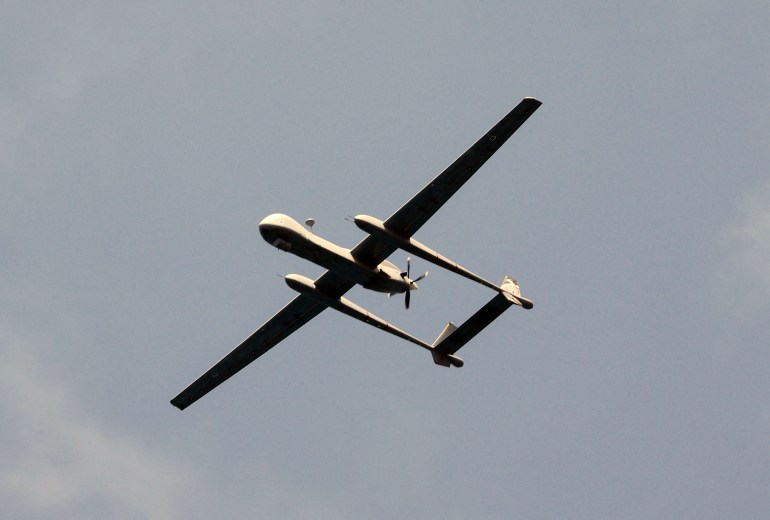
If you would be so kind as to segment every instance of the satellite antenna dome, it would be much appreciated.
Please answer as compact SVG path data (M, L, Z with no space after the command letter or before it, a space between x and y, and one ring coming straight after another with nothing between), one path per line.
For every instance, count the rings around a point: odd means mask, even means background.
M307 225L311 232L312 232L312 229L316 222L314 218L311 217L311 218L306 219L305 224Z

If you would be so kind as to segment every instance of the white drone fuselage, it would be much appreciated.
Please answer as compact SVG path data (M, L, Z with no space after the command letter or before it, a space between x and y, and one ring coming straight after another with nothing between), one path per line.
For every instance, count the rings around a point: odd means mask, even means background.
M272 214L262 220L259 225L260 234L269 243L275 247L310 261L373 291L391 294L397 294L417 289L418 285L406 276L405 272L387 260L374 267L367 266L355 259L350 250L337 245L314 234L289 216L282 214Z

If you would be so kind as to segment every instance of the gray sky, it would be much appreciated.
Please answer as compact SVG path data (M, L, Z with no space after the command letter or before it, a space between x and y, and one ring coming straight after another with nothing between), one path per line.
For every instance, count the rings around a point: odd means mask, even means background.
M331 2L132 3L130 7L102 2L7 2L0 17L0 260L0 503L13 518L564 518L760 518L770 509L770 55L770 8L766 2L535 2L400 2L397 7ZM422 350L329 310L184 413L167 402L295 295L275 274L319 275L323 270L262 242L256 224L270 212L317 218L316 233L349 248L364 235L343 217L363 212L385 218L473 143L524 96L536 96L545 104L416 237L490 280L513 274L536 305L532 312L513 308L462 351L463 369L438 368ZM486 289L434 267L406 313L401 301L355 288L349 298L422 338L431 341L449 320L460 323L493 295Z

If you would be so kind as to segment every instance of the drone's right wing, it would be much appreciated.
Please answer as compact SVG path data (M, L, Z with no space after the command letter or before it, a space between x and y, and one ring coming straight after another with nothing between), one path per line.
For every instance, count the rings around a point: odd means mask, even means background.
M284 339L327 307L303 295L299 295L226 356L173 399L170 403L183 410L222 383Z
M299 295L226 356L173 399L171 403L182 411L280 342L324 310L326 306L304 295ZM339 297L350 289L355 284L332 272L328 271L315 281L316 285L323 288L327 294Z

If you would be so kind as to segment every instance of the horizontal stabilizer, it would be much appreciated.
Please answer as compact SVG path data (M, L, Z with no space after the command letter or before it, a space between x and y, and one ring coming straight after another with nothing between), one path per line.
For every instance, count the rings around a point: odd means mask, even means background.
M440 344L448 337L457 330L457 327L450 321L434 342L432 346L434 347L431 351L434 361L436 364L447 367L453 366L462 367L464 363L463 360L453 355L440 352L435 347Z
M505 276L501 289L505 292L501 293L513 304L521 306L526 309L532 309L534 305L532 301L521 296L520 288L517 281L509 276Z
M484 306L461 325L447 334L447 327L434 345L433 352L434 361L438 364L446 357L452 356L475 336L490 324L512 305L520 305L531 309L532 303L520 296L520 290L516 281L506 275L502 286L503 292L497 294Z

